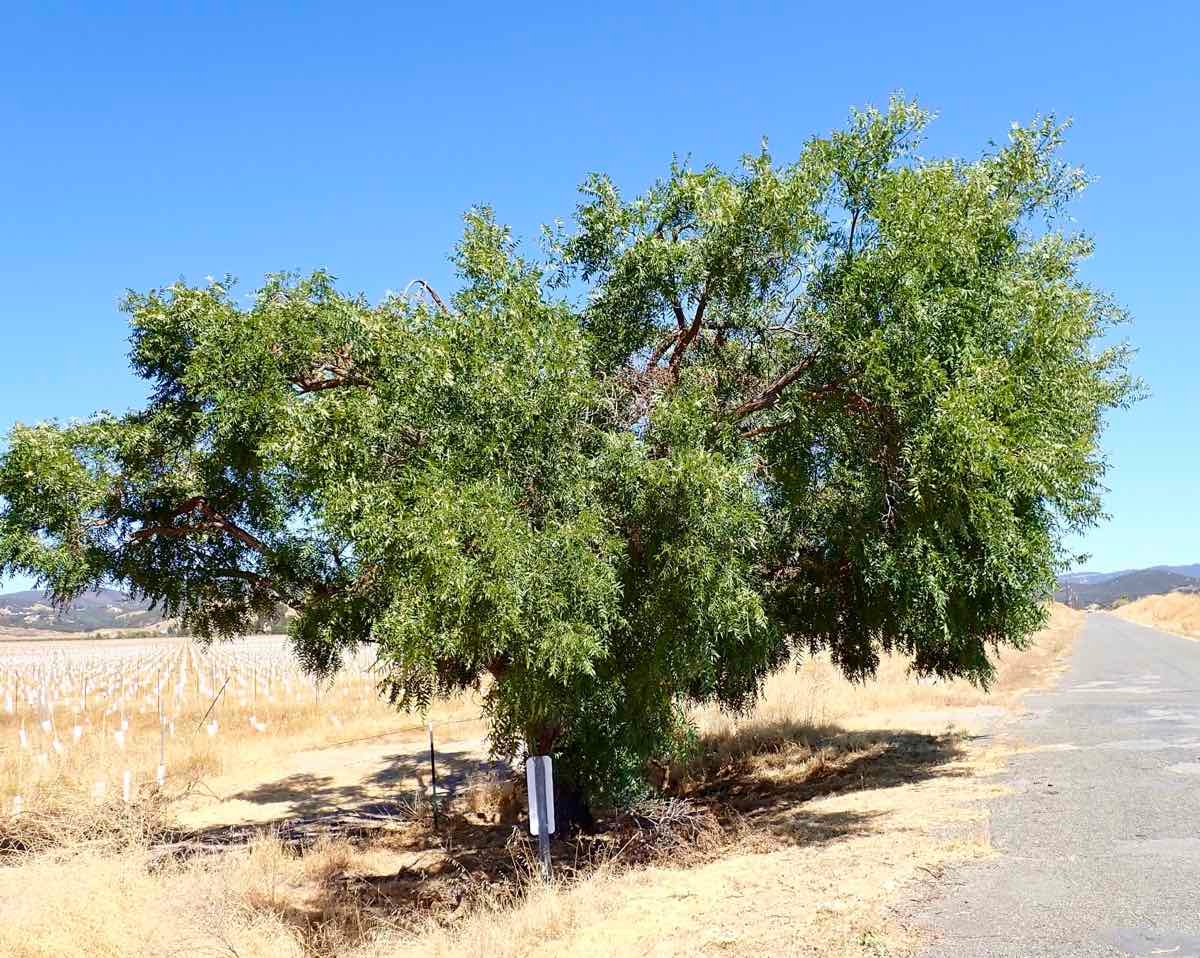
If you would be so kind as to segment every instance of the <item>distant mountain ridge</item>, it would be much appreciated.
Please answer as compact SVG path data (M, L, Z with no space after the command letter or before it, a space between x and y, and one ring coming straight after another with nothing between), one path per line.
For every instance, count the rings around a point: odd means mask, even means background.
M1059 584L1078 584L1082 585L1095 584L1137 572L1158 571L1172 572L1192 578L1200 578L1200 563L1186 565L1162 565L1150 567L1143 569L1128 569L1111 572L1099 572L1083 571L1059 576Z
M110 629L146 628L157 625L163 618L159 610L150 610L147 603L134 600L124 593L109 588L81 595L68 609L61 613L52 606L43 591L31 590L0 595L0 628L60 631L68 633Z
M73 633L101 630L148 628L156 626L164 620L161 612L116 590L103 589L79 596L63 614L55 610L41 590L28 590L0 595L0 630L38 630ZM1184 565L1163 565L1143 569L1102 572L1083 571L1060 576L1054 599L1077 608L1092 606L1108 607L1147 596L1179 591L1200 593L1200 563Z
M1174 566L1159 566L1143 569L1104 573L1082 572L1061 576L1055 598L1078 609L1091 606L1110 607L1120 603L1134 601L1145 596L1165 594L1173 592L1200 592L1200 564Z

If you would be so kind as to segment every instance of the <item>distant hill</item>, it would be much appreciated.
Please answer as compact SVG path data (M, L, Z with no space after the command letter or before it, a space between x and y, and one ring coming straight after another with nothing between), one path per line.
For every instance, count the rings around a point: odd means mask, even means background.
M1059 585L1090 585L1100 583L1136 572L1149 571L1163 571L1177 573L1181 575L1193 578L1200 578L1200 563L1186 565L1164 565L1151 567L1146 570L1128 569L1110 572L1097 572L1085 571L1067 574L1059 577Z
M1124 570L1116 572L1091 572L1087 571L1067 574L1058 577L1059 586L1070 585L1093 585L1123 575L1132 570Z
M162 621L160 612L148 610L146 603L135 601L123 593L113 590L104 589L81 596L65 612L60 613L50 605L42 591L25 591L0 595L0 628L12 630L29 629L69 632L85 632L101 629L125 629L151 627Z
M1133 601L1149 595L1160 595L1176 592L1200 592L1200 576L1177 570L1200 571L1200 566L1159 567L1107 574L1084 573L1061 577L1055 598L1078 609L1093 605L1107 608L1121 602Z

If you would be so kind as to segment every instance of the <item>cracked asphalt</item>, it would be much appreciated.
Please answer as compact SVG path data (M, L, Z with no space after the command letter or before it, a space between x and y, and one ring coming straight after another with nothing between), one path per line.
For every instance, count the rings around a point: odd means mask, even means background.
M1136 956L1140 958L1200 958L1200 641L1173 636L1104 614L1090 614L1076 643L1070 665L1055 689L1028 697L1027 714L1011 728L1026 749L1014 756L1006 774L1011 791L991 807L991 833L998 856L947 871L942 885L917 918L933 928L935 938L925 958L1069 956Z

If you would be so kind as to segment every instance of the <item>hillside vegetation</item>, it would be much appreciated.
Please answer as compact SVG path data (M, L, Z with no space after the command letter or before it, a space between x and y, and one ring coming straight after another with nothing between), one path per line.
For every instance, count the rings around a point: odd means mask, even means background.
M1130 621L1190 637L1200 638L1200 593L1176 593L1148 596L1115 609L1117 615Z
M120 591L104 589L85 593L73 600L64 612L54 608L46 594L38 589L0 595L0 629L80 633L103 629L126 629L152 627L161 622L163 617L159 611L149 609L147 603L133 599Z

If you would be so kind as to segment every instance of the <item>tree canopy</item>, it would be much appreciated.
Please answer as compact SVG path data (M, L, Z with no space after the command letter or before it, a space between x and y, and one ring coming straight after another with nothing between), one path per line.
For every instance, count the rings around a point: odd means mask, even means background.
M690 704L751 705L765 677L797 655L827 649L849 677L869 677L886 651L907 654L918 672L988 681L997 648L1022 644L1044 619L1043 603L1066 557L1064 535L1098 521L1105 462L1097 444L1106 413L1133 397L1125 346L1104 344L1123 311L1077 275L1091 242L1063 229L1062 207L1087 184L1083 172L1061 160L1062 126L1039 118L971 161L923 158L915 152L929 114L897 98L885 110L854 111L846 128L808 142L794 163L778 163L764 148L733 171L677 163L643 194L627 198L607 176L588 178L572 223L549 231L545 252L530 259L488 209L472 210L454 257L462 285L452 297L393 295L376 304L338 291L330 274L272 275L252 299L235 298L230 280L129 294L132 368L151 385L146 407L126 414L13 428L0 461L0 573L33 575L61 603L94 586L117 584L156 603L204 639L234 637L282 603L296 612L290 630L298 653L313 670L332 670L348 648L374 646L384 692L403 708L423 708L434 695L482 684L496 749L548 751L589 798L620 800L643 787L646 765L682 740Z

